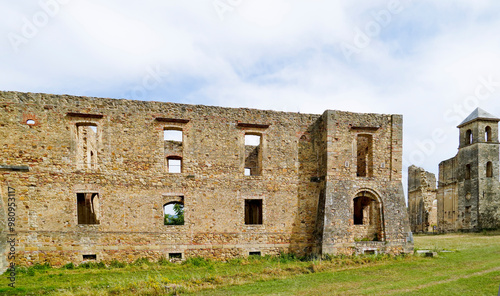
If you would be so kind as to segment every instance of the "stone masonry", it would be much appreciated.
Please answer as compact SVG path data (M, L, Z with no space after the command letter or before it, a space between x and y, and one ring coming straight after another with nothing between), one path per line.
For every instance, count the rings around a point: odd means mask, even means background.
M500 207L499 158L498 123L500 119L478 108L467 117L458 127L460 131L460 144L458 152L454 158L439 163L439 186L437 195L438 205L438 227L441 232L456 231L476 231L484 229L491 229L500 228Z
M410 252L413 247L408 237L410 230L401 181L402 159L402 115L362 114L327 110L321 115L181 104L13 92L0 92L0 135L2 151L0 157L0 267L5 268L10 248L6 239L16 236L15 263L23 265L47 262L58 267L69 262L80 263L87 260L109 261L114 259L129 262L141 257L153 259L199 256L222 259L253 254L276 254L280 252L293 252L301 255L312 254L397 253ZM184 208L184 225L164 225L164 206L179 204ZM15 226L8 225L11 201L15 201ZM179 139L167 138L169 131L181 134ZM245 143L252 136L258 140L255 144Z
M435 175L421 168L414 166L410 166L408 170L408 211L410 220L410 224L412 232L417 233L433 232L437 230L437 194L436 179Z
M410 222L413 232L425 231L426 226L432 225L434 220L434 212L429 212L431 202L435 196L437 204L437 228L439 232L468 231L479 231L485 229L500 229L500 201L499 162L500 144L498 140L498 126L499 118L477 107L458 127L460 136L457 156L439 163L439 178L437 192L434 185L435 179L433 175L413 166L409 168L409 212Z

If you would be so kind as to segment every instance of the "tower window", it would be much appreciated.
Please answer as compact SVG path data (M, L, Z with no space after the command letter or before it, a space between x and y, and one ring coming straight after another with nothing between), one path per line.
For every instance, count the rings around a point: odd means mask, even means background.
M487 142L491 142L492 140L492 130L490 126L487 126L485 129L485 141Z
M491 178L493 177L493 166L492 162L487 162L486 169L486 177Z
M470 180L471 178L471 166L472 165L468 164L466 166L465 174L465 178L466 180Z
M470 129L466 131L466 143L468 144L472 144L473 142L473 136L472 129L471 131Z

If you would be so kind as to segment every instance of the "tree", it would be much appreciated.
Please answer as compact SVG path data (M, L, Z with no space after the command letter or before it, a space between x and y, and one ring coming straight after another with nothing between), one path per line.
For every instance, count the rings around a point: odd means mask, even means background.
M183 205L179 203L175 203L173 207L173 209L175 213L175 215L165 214L164 217L164 225L184 225L184 207Z

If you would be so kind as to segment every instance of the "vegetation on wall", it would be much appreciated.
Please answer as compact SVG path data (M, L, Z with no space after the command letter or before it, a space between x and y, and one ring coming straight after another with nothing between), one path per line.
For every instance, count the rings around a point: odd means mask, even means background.
M184 206L181 204L176 203L173 207L173 209L175 213L175 215L167 214L164 215L164 224L167 225L184 225Z

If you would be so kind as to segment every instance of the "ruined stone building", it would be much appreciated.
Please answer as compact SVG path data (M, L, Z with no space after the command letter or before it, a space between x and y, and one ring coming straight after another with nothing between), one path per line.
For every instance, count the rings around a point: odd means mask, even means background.
M500 193L498 123L500 119L479 108L473 112L458 126L460 137L457 156L439 163L439 180L436 194L437 210L437 224L439 232L458 231L476 231L484 229L493 229L500 228ZM425 221L425 216L419 212L419 202L423 199L423 206L428 205L434 191L431 186L418 193L418 181L410 181L415 179L409 177L409 213L412 229L419 231L421 224L431 224L431 220ZM409 175L412 173L413 168L409 168ZM429 176L433 174L423 173Z
M435 175L421 168L414 166L410 166L408 172L408 208L411 230L416 233L433 232L437 230L437 192L436 179Z
M1 141L0 172L0 249L0 264L6 266L9 247L6 236L16 236L15 261L20 264L47 262L54 265L91 260L108 260L132 261L140 257L159 258L183 258L191 256L203 256L222 259L253 254L276 254L280 252L292 252L302 255L308 254L399 253L412 251L412 243L408 241L409 226L401 180L402 162L402 115L361 114L327 110L321 115L168 103L12 92L0 92L0 137ZM184 220L179 225L170 225L164 217L164 209L174 205L183 209ZM9 204L15 200L15 226L8 226Z

